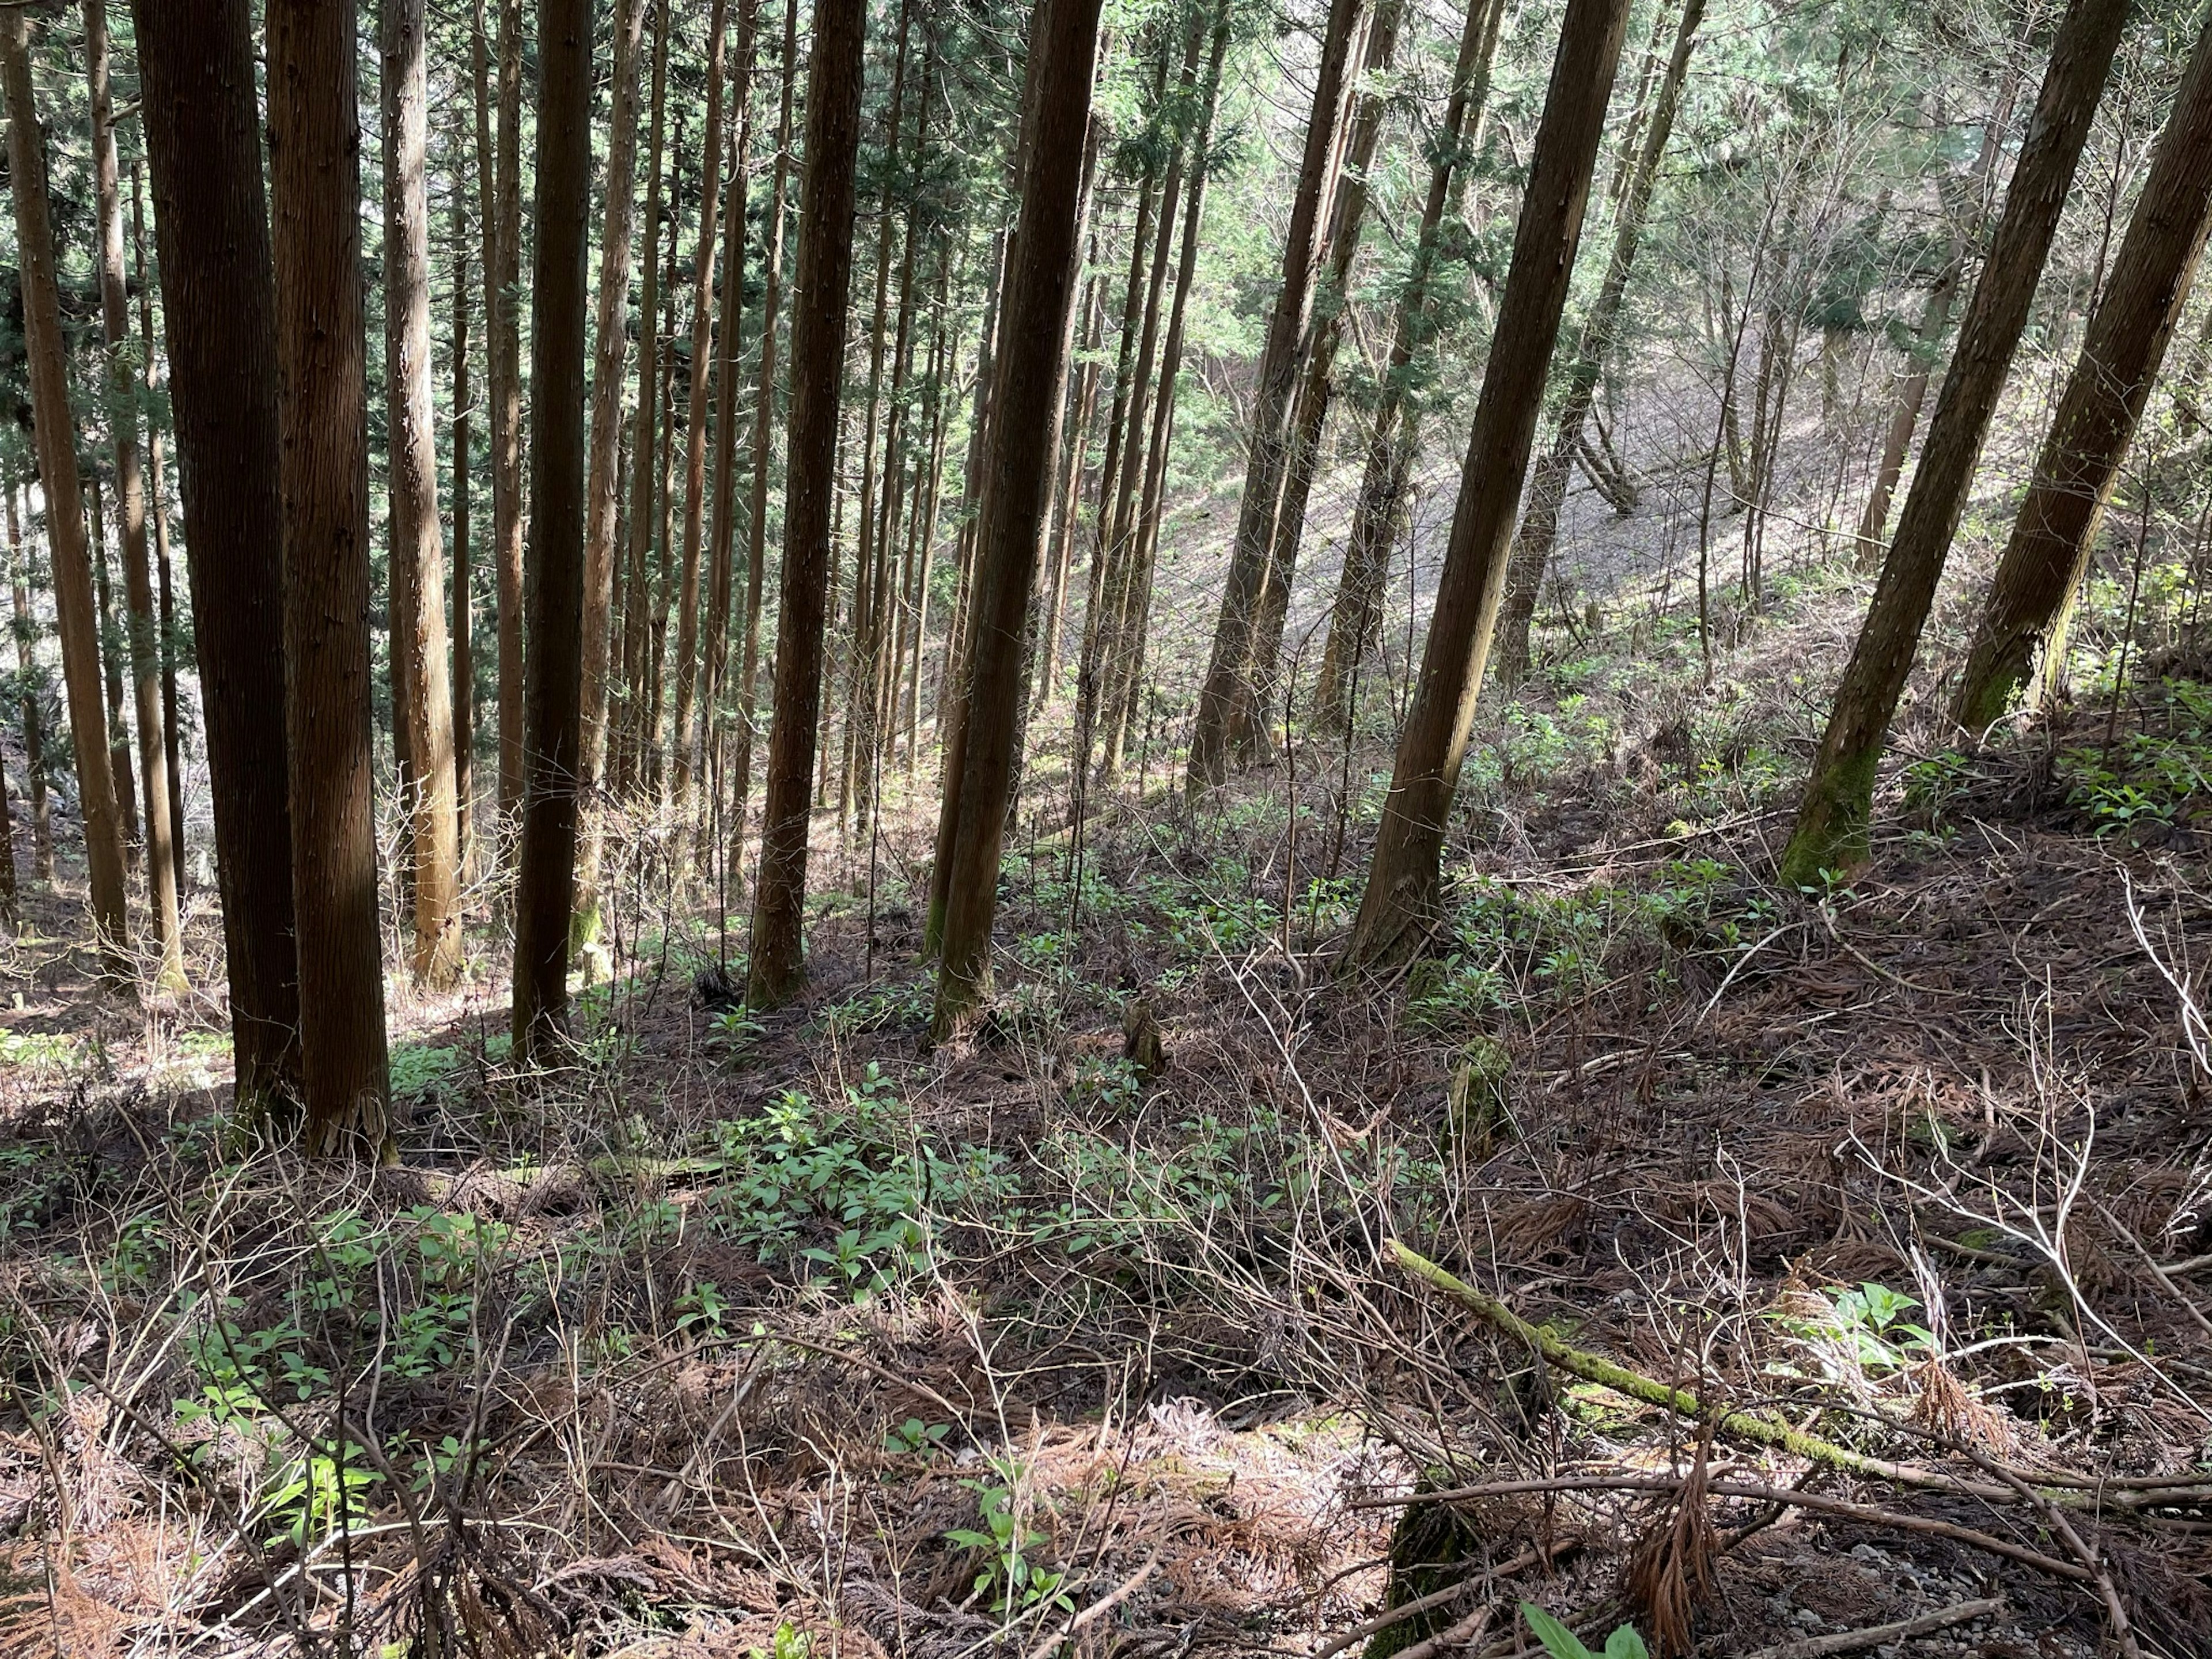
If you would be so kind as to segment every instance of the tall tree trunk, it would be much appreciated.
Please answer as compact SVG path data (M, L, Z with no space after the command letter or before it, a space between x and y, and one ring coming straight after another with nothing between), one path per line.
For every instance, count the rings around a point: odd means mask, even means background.
M1273 534L1274 549L1262 595L1253 654L1257 702L1273 703L1290 601L1322 433L1333 397L1334 362L1347 318L1350 277L1368 202L1367 175L1381 132L1387 102L1382 87L1371 85L1357 103L1336 184L1326 244L1328 260L1291 425L1282 495ZM1394 0L1379 0L1368 39L1364 72L1373 78L1389 74L1402 8ZM1255 721L1242 717L1233 735L1240 749L1251 745Z
M1956 722L1977 733L1999 719L2025 689L2032 701L2047 702L2062 676L2070 609L2087 569L2098 525L2187 297L2212 215L2212 27L2209 20L2196 46L2106 285L2087 325L2081 356L2062 396L1979 623L1954 707Z
M165 738L167 783L173 881L179 896L186 890L186 876L180 732L178 713L173 591L165 489L166 456L162 428L150 415L148 420L148 505L154 546L158 608L155 617L161 679L161 729ZM147 266L143 204L138 167L135 160L131 169L134 273L138 283L142 383L150 411L159 391L152 319L150 271Z
M734 127L727 212L728 270L723 285L722 315L717 343L719 356L708 612L702 666L696 770L719 788L725 726L722 705L732 599L737 437L740 399L746 234L747 160L751 141L751 88L757 0L742 0L738 33ZM721 830L718 799L705 799L698 818L702 854Z
M758 647L763 606L769 471L773 454L779 311L781 307L796 58L797 0L787 0L780 65L781 88L774 180L766 229L767 243L760 360L754 421L746 608L741 661L732 802L732 857L738 860L742 849L750 804L758 670Z
M1127 592L1127 565L1119 520L1127 517L1130 492L1123 485L1139 464L1135 445L1143 432L1145 390L1173 230L1183 152L1176 134L1164 178L1150 161L1141 182L1117 350L1114 398L1097 502L1085 613L1085 637L1078 673L1075 767L1086 771L1118 641L1113 631ZM1194 28L1188 39L1182 94L1194 77L1201 32ZM1168 52L1163 43L1155 99L1164 88ZM1154 120L1166 123L1164 104Z
M457 981L462 965L456 782L443 548L437 501L437 456L430 351L431 280L427 187L428 124L425 0L383 0L382 114L386 407L394 587L399 605L391 622L396 655L404 653L404 706L395 711L395 724L404 729L410 769L403 806L409 825L413 884L410 967L417 985L441 992Z
M283 514L285 700L307 1150L313 1153L392 1158L374 827L366 354L361 269L356 8L320 0L268 0L268 113Z
M104 495L96 471L87 481L100 652L106 702L110 771L122 818L127 865L135 866L140 855L140 829L132 769L123 665L128 648L126 634L116 625L112 599L112 582L104 522Z
M1350 57L1364 0L1332 0L1285 252L1283 276L1261 356L1250 419L1247 474L1217 626L1195 718L1186 784L1194 793L1225 779L1231 738L1249 692L1260 600L1267 578L1290 442L1289 425L1298 369L1309 339L1325 187L1351 88Z
M1780 870L1785 882L1805 885L1865 854L1875 769L1964 506L1984 436L2003 386L2125 21L2127 0L2075 0L2062 23L1987 262L1978 283L1873 601L1841 682Z
M496 264L487 274L499 299L490 325L494 511L498 671L499 802L504 837L521 802L526 761L523 747L524 651L524 546L525 519L520 361L521 251L520 129L523 66L522 0L500 0L495 187Z
M933 881L944 892L941 954L933 1030L942 1039L967 1024L991 992L991 940L1019 705L1021 651L1048 495L1047 471L1032 464L1036 436L1051 426L1064 392L1069 317L1075 283L1079 197L1097 53L1100 0L1044 0L1034 14L1024 98L1026 161L1021 178L1014 262L1007 275L1004 326L971 583L971 652L966 715L945 759L945 817L951 820L949 878Z
M22 8L0 9L0 90L4 90L26 355L40 477L44 493L69 715L84 823L93 919L104 977L113 989L128 986L130 966L124 837L109 762L106 712L103 707L96 604L82 511L73 417L70 406L43 146L35 106L28 46L28 19Z
M693 266L690 357L685 454L683 540L677 616L674 725L672 736L675 822L688 826L690 815L694 751L693 726L698 670L700 569L708 426L708 404L713 358L714 280L718 254L727 0L711 0L707 58L707 94L700 220Z
M1705 9L1705 0L1685 0L1672 51L1618 210L1613 246L1598 293L1579 332L1575 354L1568 367L1550 447L1537 461L1509 567L1495 653L1499 686L1509 696L1522 684L1528 671L1530 628L1542 579L1556 542L1559 517L1608 355L1616 343L1627 286Z
M256 95L253 0L135 0L134 18L161 275L170 394L181 462L182 507L215 831L216 868L224 933L237 1104L245 1121L290 1118L301 1098L301 1043L286 722L285 564L274 277Z
M1103 314L1097 276L1089 280L1079 313L1085 319L1083 349L1086 361L1080 366L1070 398L1074 415L1062 472L1054 491L1056 509L1046 564L1049 583L1044 605L1045 627L1042 667L1036 691L1037 709L1046 708L1056 694L1066 607L1066 588L1079 522L1085 460L1101 376L1101 367L1096 359L1103 343ZM1096 263L1097 238L1092 233L1092 263Z
M1351 961L1364 965L1401 958L1417 946L1437 907L1443 837L1503 591L1514 521L1573 265L1627 17L1627 0L1569 0L1516 227L1511 264L1492 337L1419 677L1400 743L1375 851L1350 947Z
M1919 418L1929 380L1964 276L1968 245L1967 223L1985 213L1996 166L2002 155L2018 83L2010 70L1984 128L1972 201L1955 219L1944 264L1926 296L1887 427L1875 478L1856 531L1857 562L1863 567L1872 568L1881 557L1893 495Z
M1418 443L1419 406L1413 396L1419 358L1431 345L1437 326L1430 303L1443 222L1462 192L1487 93L1504 0L1469 0L1444 115L1431 146L1431 172L1408 275L1399 295L1387 366L1369 426L1364 474L1354 508L1314 704L1316 717L1326 728L1347 731L1352 715L1352 689L1358 665L1379 648L1382 603L1392 544Z
M581 647L586 475L584 396L588 226L592 164L592 7L590 0L540 0L538 13L539 81L534 174L537 183L532 319L529 653L525 714L527 763L516 887L513 1024L514 1059L525 1067L552 1062L566 1033L571 908L574 887L580 731Z
M44 730L34 653L36 624L30 608L26 559L21 544L16 486L11 476L0 489L4 496L19 684L21 690L21 718L31 806L34 878L51 885L54 878L51 812Z
M599 926L599 883L605 821L602 797L605 773L610 636L620 474L619 466L629 326L627 311L635 224L639 52L648 0L624 0L615 22L612 95L599 280L594 316L594 347L581 629L580 786L586 796L574 909L574 943L580 949L596 941ZM665 5L654 8L654 113L657 119L665 71Z
M806 100L807 127L792 335L791 394L776 676L759 869L750 931L748 1003L757 1007L778 1007L797 995L805 981L803 933L811 789L822 699L823 657L847 309L849 296L866 14L864 0L817 0Z
M455 828L457 858L465 879L473 863L475 708L471 544L471 489L472 395L470 375L470 269L465 208L460 191L452 195L453 240L452 349L453 547L451 586L451 672L456 811Z
M648 617L640 733L640 769L643 792L659 802L665 781L663 735L667 687L668 631L674 593L676 531L674 485L676 362L674 349L676 241L672 222L663 283L660 448L656 486L657 555ZM681 121L675 149L673 200L680 200Z
M1191 144L1191 180L1184 211L1181 250L1149 436L1142 489L1126 577L1119 582L1110 613L1101 618L1102 636L1111 643L1101 650L1102 710L1100 781L1109 788L1118 783L1129 721L1146 646L1156 550L1184 338L1185 314L1194 278L1205 198L1211 175L1210 145L1231 18L1226 5L1218 10L1209 63Z
M627 793L639 787L648 741L644 696L652 607L649 568L653 544L657 501L665 495L664 469L655 462L656 442L665 441L661 416L664 366L668 331L660 259L664 196L663 156L669 0L655 0L653 59L648 133L645 244L641 263L637 410L633 432L623 654L623 711L617 729L623 750L616 773L616 793ZM670 231L671 269L675 239Z
M841 832L854 805L855 787L866 767L865 750L869 740L866 703L874 684L874 617L880 586L876 568L880 560L876 509L880 487L878 465L877 431L890 293L890 280L895 222L891 191L897 162L911 16L911 0L901 0L890 100L886 113L884 185L878 207L876 275L868 344L868 380L861 429L862 448L854 581L853 592L838 814ZM892 464L886 448L883 466Z
M905 720L907 780L910 790L919 762L919 709L922 663L926 650L947 431L945 380L959 353L957 343L943 345L930 394L932 434L927 483L927 501L920 534L915 586L913 653L909 664ZM949 287L949 266L941 264L939 288L939 340L945 336L944 315Z

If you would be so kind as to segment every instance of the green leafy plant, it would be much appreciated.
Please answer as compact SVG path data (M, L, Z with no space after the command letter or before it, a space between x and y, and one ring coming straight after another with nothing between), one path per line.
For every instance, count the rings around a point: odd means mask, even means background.
M723 1064L734 1069L749 1064L758 1044L766 1033L766 1028L741 1006L723 1010L712 1019L705 1042L708 1048L714 1053Z
M280 1473L276 1486L264 1499L260 1512L262 1521L279 1522L281 1530L268 1540L272 1545L286 1539L301 1547L336 1529L342 1521L348 1524L365 1521L370 1512L364 1495L382 1479L367 1462L361 1448L348 1443L343 1461L311 1450L291 1460Z
M927 1456L942 1449L943 1443L951 1431L951 1425L946 1424L927 1424L917 1418L911 1418L886 1431L885 1450L895 1455Z
M1519 1605L1523 1617L1552 1659L1649 1659L1647 1646L1632 1625L1621 1625L1610 1634L1601 1654L1594 1654L1577 1636L1555 1617L1525 1600Z
M1040 1567L1031 1557L1047 1540L1046 1534L1031 1528L1016 1512L1014 1491L1006 1468L995 1464L1001 1480L963 1480L960 1485L977 1493L979 1513L984 1528L955 1528L944 1534L951 1542L983 1553L988 1563L974 1582L976 1595L992 1595L991 1611L1004 1616L1043 1606L1063 1611L1072 1610L1073 1600L1062 1589L1066 1573Z

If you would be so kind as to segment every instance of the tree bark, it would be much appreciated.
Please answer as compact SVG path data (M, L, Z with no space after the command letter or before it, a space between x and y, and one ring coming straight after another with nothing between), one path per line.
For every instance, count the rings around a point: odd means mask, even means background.
M2062 396L1978 628L1954 709L1957 724L1978 733L2002 717L2025 690L2030 702L2047 704L2062 676L2070 612L2094 544L2098 525L2188 295L2212 213L2212 21L2208 21L2197 44L2106 287L2088 324L2080 357Z
M757 0L741 0L734 75L737 82L727 213L728 270L723 283L722 313L716 349L719 356L709 596L702 680L696 769L719 790L725 726L722 707L732 599L737 441L740 396L746 238L747 160L751 143L751 87ZM701 848L711 848L721 829L719 799L708 799L699 814Z
M758 646L763 607L769 470L773 456L778 323L781 304L796 58L797 0L787 0L781 60L781 89L774 179L768 220L760 360L754 421L746 605L741 659L732 801L732 859L740 862L750 805L758 671Z
M1361 966L1401 959L1417 946L1437 908L1443 839L1503 590L1514 521L1579 240L1608 100L1623 45L1628 0L1569 0L1516 227L1511 263L1490 349L1419 677L1401 738L1348 959Z
M1104 787L1117 784L1145 651L1167 460L1170 452L1188 301L1194 280L1199 235L1211 173L1210 143L1232 18L1225 6L1218 11L1191 149L1191 174L1167 334L1164 344L1127 575L1119 584L1113 611L1100 622L1111 648L1102 650L1103 717L1099 777Z
M1325 186L1351 88L1350 56L1364 0L1332 0L1285 251L1283 276L1261 356L1250 419L1247 473L1217 627L1195 716L1186 787L1194 794L1225 780L1232 732L1249 693L1260 602L1267 578L1289 447L1289 422L1300 362L1309 341Z
M1705 10L1705 0L1685 0L1671 52L1617 212L1613 244L1598 293L1579 332L1575 354L1568 367L1550 447L1537 461L1509 567L1496 652L1500 690L1510 696L1518 689L1528 672L1530 629L1540 587L1557 538L1559 520L1605 365L1617 339L1626 289Z
M649 738L646 720L647 653L651 635L650 560L654 544L655 502L665 495L664 470L655 460L656 444L663 441L661 410L667 327L660 252L664 206L663 156L669 0L655 0L653 60L648 136L645 243L640 273L641 285L638 404L633 431L623 657L623 707L616 731L622 747L614 783L617 793L638 788ZM672 266L674 237L670 234Z
M274 283L257 106L252 0L135 0L134 16L161 274L171 400L182 465L182 506L214 821L216 868L224 932L237 1105L246 1121L291 1116L301 1098L299 965L295 940L285 716L284 566Z
M693 729L698 670L700 573L708 423L708 404L714 352L714 280L718 255L727 0L711 0L707 58L707 92L700 220L693 266L690 357L685 454L683 539L676 621L675 706L672 733L674 807L678 825L688 825L690 817L694 753Z
M1367 180L1385 114L1385 97L1380 86L1369 88L1356 106L1337 179L1327 242L1328 260L1291 426L1284 483L1253 653L1257 701L1271 703L1279 672L1291 591L1323 430L1333 398L1334 362L1350 306L1348 285L1369 198ZM1401 9L1395 0L1378 0L1364 64L1366 76L1387 76L1392 64ZM1240 717L1234 737L1240 749L1250 746L1253 720Z
M474 820L475 692L471 548L471 488L472 397L469 362L470 281L469 252L462 193L453 192L453 250L452 344L453 548L451 587L451 638L453 733L455 781L457 860L465 879L471 866Z
M866 11L862 0L817 0L806 100L807 127L792 339L791 398L776 676L759 870L750 932L748 1002L757 1007L778 1007L796 997L805 983L803 926L812 774L822 697L823 657L847 307L849 296Z
M2127 15L2126 0L2075 0L2063 20L1987 262L1973 295L1871 607L1844 674L1779 870L1793 886L1818 883L1822 871L1840 868L1865 855L1875 769L1964 507L1986 431L2001 393Z
M148 418L148 500L153 539L158 605L156 625L173 877L177 892L182 896L187 886L180 733L178 712L173 591L165 485L166 459L164 437L159 422ZM149 410L159 390L151 308L151 274L147 265L143 203L137 161L131 167L133 264L139 286L139 317L143 383Z
M970 674L966 716L945 761L945 816L951 820L950 879L945 883L940 964L933 1029L941 1040L966 1024L990 994L992 931L1020 699L1021 652L1048 490L1047 471L1032 464L1036 435L1048 429L1064 391L1069 314L1074 290L1080 180L1097 53L1100 0L1044 0L1035 14L1029 52L1024 121L1034 125L1025 142L1013 264L1006 281L1003 335L971 580Z
M123 663L128 650L127 635L115 625L104 519L104 496L96 471L85 481L89 501L89 529L98 615L99 635L107 717L110 770L122 821L127 866L135 865L140 855L140 830L131 763L129 726L125 709Z
M4 496L19 683L21 693L21 716L31 809L34 878L51 885L54 878L51 813L40 689L34 655L36 623L31 612L15 480L10 477L0 489Z
M69 399L43 145L36 112L28 49L28 19L21 8L0 10L0 90L4 90L27 362L40 477L47 507L48 532L69 715L85 830L93 921L103 978L111 989L128 987L130 966L124 839L109 759L93 578L82 513L74 425Z
M457 796L443 547L437 500L437 457L430 352L431 281L427 188L428 107L425 0L382 0L384 35L381 83L385 227L384 252L389 494L397 612L391 620L395 650L405 658L404 702L394 720L405 732L409 768L403 810L409 823L413 884L410 965L416 984L436 992L450 988L462 970Z
M497 303L490 314L491 416L498 677L499 801L502 836L511 833L513 817L522 802L526 761L523 747L524 653L524 549L525 520L520 332L521 232L520 131L523 64L522 0L501 0L498 38L495 180L495 264L486 272Z
M1490 85L1490 71L1502 21L1504 0L1469 0L1444 116L1431 146L1431 172L1408 275L1399 295L1387 366L1369 428L1364 473L1355 506L1314 703L1316 717L1328 729L1347 731L1352 716L1352 690L1357 666L1379 648L1382 603L1392 544L1418 443L1419 405L1408 409L1419 371L1416 360L1431 346L1436 327L1430 303L1443 222L1461 194Z
M285 702L307 1150L312 1153L392 1159L373 794L366 352L361 270L356 8L320 0L268 0L267 20L270 151L283 521Z
M581 629L580 786L585 796L574 909L574 945L580 949L596 941L599 926L599 881L605 823L603 790L606 770L609 653L629 324L627 313L635 217L639 51L649 0L623 0L614 25L613 81L599 291L596 297ZM655 120L665 71L665 9L655 8Z
M571 907L574 889L580 738L581 647L586 476L584 393L592 70L592 0L542 0L538 9L539 80L535 163L537 232L533 256L532 384L529 640L525 721L527 762L515 896L516 935L513 1021L514 1060L525 1067L551 1063L566 1036Z

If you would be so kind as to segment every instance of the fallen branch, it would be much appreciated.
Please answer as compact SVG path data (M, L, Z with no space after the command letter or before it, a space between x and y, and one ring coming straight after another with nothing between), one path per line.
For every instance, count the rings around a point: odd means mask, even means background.
M1942 1538L2013 1560L2058 1577L2093 1583L2096 1577L2091 1568L2043 1553L2026 1546L1948 1522L1881 1509L1822 1493L1731 1480L1714 1480L1707 1488L1711 1496L1807 1509L1869 1525ZM1356 1499L1350 1508L1382 1508L1418 1502L1460 1502L1498 1496L1571 1491L1674 1492L1683 1482L1674 1476L1576 1476L1503 1482L1425 1492L1401 1498Z
M1707 1419L1708 1409L1694 1393L1661 1382L1565 1342L1549 1328L1523 1320L1499 1300L1480 1291L1395 1239L1385 1242L1385 1252L1402 1271L1422 1281L1502 1332L1520 1340L1556 1368L1627 1396L1698 1422ZM1952 1476L1861 1454L1778 1422L1725 1407L1711 1416L1717 1431L1781 1449L1808 1461L1899 1484L1951 1492L1972 1491ZM2009 1496L2000 1486L1976 1495Z
M1069 1617L1059 1630L1038 1644L1030 1653L1027 1659L1047 1659L1056 1649L1133 1595L1148 1580L1159 1564L1159 1553L1157 1548L1136 1572L1108 1595Z
M2004 1605L2002 1596L1960 1603L1889 1624L1796 1640L1757 1650L1748 1659L1827 1659L1831 1656L1857 1652L1943 1629L2002 1611Z
M1312 1656L1312 1659L1328 1659L1381 1631L1449 1602L1480 1586L1516 1574L1538 1563L1542 1558L1537 1551L1530 1550L1497 1566L1387 1611L1335 1638Z
M1978 1457L1973 1460L2002 1484L1968 1480L1954 1474L1863 1454L1766 1417L1725 1407L1711 1412L1696 1394L1649 1377L1566 1342L1550 1328L1525 1321L1499 1300L1477 1289L1395 1239L1385 1242L1385 1254L1396 1266L1499 1331L1521 1341L1559 1370L1632 1399L1701 1423L1710 1418L1717 1431L1767 1446L1813 1463L1901 1486L1996 1502L2010 1502L2036 1483L2034 1501L2078 1509L2169 1507L2205 1502L2212 1494L2202 1483L2160 1489L2124 1481L2094 1483L2020 1473Z

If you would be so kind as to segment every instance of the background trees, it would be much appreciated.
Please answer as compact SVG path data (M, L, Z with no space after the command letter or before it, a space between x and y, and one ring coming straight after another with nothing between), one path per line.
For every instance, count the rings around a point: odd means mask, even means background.
M1804 702L1833 740L1815 768L1788 882L1816 881L1859 848L1880 737L1978 497L2058 540L2018 555L1979 608L2014 642L2002 668L1987 641L1958 710L1996 708L2017 682L2021 629L2068 647L2069 598L2096 589L2096 500L2146 467L2146 511L2181 500L2207 339L2193 301L2196 21L2069 13L2071 34L1998 0L1926 19L1863 0L1785 18L1642 3L1625 28L1575 39L1594 76L1581 90L1614 137L1586 188L1601 258L1577 258L1563 196L1528 214L1533 179L1565 187L1538 148L1566 12L1320 3L1264 27L1248 0L1162 0L1103 11L1098 60L1041 112L1025 103L1057 13L633 0L589 39L550 40L554 15L501 0L462 15L383 5L367 112L308 136L336 156L345 131L375 139L365 287L349 301L331 239L276 191L277 291L384 328L386 351L358 369L380 422L353 410L345 331L271 312L270 335L307 361L273 532L240 476L266 439L201 389L233 362L258 385L241 338L205 313L216 255L179 218L245 222L163 158L186 124L100 120L147 88L234 72L158 27L118 33L99 6L25 32L24 94L70 118L48 123L54 345L20 366L108 393L69 410L113 485L80 496L117 531L130 623L101 639L106 556L87 535L82 619L43 481L23 501L28 583L14 708L25 757L61 751L40 688L51 663L145 770L117 782L148 803L147 989L173 986L192 926L191 845L212 843L235 1006L246 1021L294 1018L282 989L301 955L339 951L355 987L407 935L407 1019L472 988L504 988L532 1060L550 1061L574 945L601 973L641 932L714 937L714 970L767 1004L798 996L811 891L833 914L918 915L963 1028L987 982L994 893L1052 848L1077 915L1097 840L1174 769L1215 811L1273 787L1329 820L1328 891L1364 882L1352 956L1409 949L1469 842L1453 781L1472 744L1510 775L1513 732L1558 720L1561 665L1643 653L1680 622L1711 683L1775 608L1858 580L1844 566L1879 546L1898 486L1908 507L1839 699L1815 675ZM606 76L605 174L547 174L559 140L525 95L572 48ZM1517 494L1511 441L1522 412L1549 427L1502 594L1500 697L1491 714L1472 689L1488 659L1488 516ZM185 495L191 637L155 621L165 525L133 480L175 419ZM836 172L791 142L850 106L852 198L877 281L792 268L838 218ZM119 185L143 149L175 268L141 283L141 362L129 327ZM294 926L247 872L280 822L300 843L314 908ZM94 825L90 879L117 941L133 904L95 786L64 782ZM1031 179L1073 155L1066 271L1024 238ZM2130 585L2131 642L2166 609L2156 561L2194 571L2178 528ZM567 414L586 417L579 588L568 598ZM293 719L335 720L302 751L265 730L273 655L292 683ZM2056 40L2065 121L2032 114L2016 92ZM1548 222L1552 282L1510 305L1516 251ZM272 39L337 88L336 48L279 15ZM240 596L292 594L299 648L272 643ZM39 339L35 193L20 204L27 338ZM2094 162L2096 210L2055 194L2069 145ZM1042 158L1037 137L1081 84L1085 123ZM1439 441L1463 420L1492 447L1471 471ZM300 775L280 815L257 798L281 753ZM841 77L828 115L809 93L826 38ZM2128 97L2070 44L2092 21ZM240 1076L282 1078L285 1045L240 1058ZM1962 386L1918 431L1923 382ZM103 307L99 336L75 325L80 291ZM870 928L862 972L902 950ZM45 757L10 805L49 798ZM580 310L567 283L576 259L597 289ZM365 1035L351 1063L362 1090L376 1066Z

